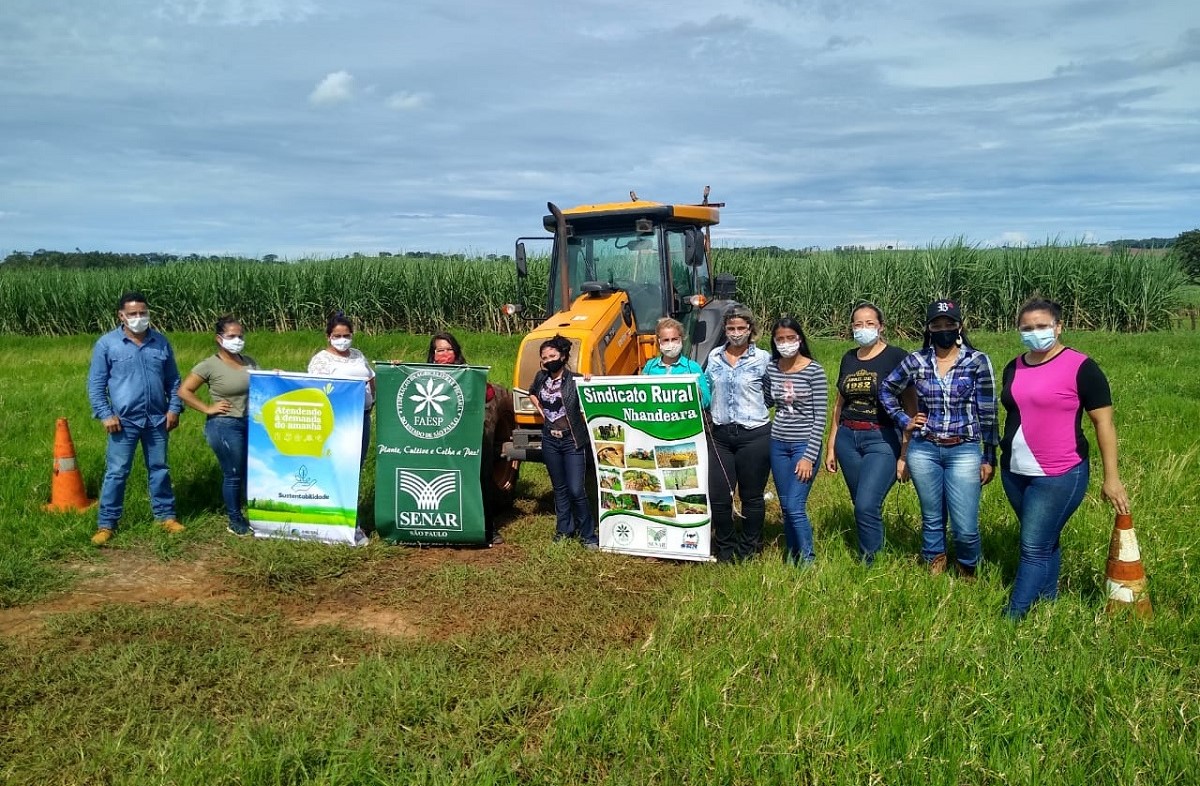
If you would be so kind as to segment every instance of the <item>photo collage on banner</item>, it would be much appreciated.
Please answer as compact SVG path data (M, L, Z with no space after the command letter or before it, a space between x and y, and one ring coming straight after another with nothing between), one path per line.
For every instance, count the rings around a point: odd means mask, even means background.
M708 453L696 375L598 377L577 382L594 454L597 478L601 548L622 553L688 560L711 560L711 531L707 481Z
M247 516L256 537L282 537L361 545L367 541L357 523L361 444L366 390L364 381L279 372L250 370L247 479Z
M376 363L377 400L376 529L382 539L394 543L483 544L485 540L484 506L480 481L487 367Z

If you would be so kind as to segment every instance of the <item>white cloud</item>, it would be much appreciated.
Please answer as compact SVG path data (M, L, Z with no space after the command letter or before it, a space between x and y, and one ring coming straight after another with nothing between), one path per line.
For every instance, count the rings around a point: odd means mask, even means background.
M1017 231L1007 231L1002 233L990 243L993 245L1007 247L1025 247L1029 245L1029 238L1026 233Z
M191 25L246 26L283 22L299 22L313 15L317 11L312 0L167 0L154 11L158 17L167 20L177 20Z
M354 78L348 71L340 70L329 74L320 81L309 95L309 102L314 105L329 105L347 102L353 98L354 88Z
M392 94L387 100L386 104L389 109L400 111L409 111L422 108L428 103L429 98L427 94L404 91L400 91Z

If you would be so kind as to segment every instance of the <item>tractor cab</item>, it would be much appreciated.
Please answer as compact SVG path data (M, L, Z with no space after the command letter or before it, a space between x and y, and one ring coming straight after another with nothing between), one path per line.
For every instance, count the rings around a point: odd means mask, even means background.
M632 309L637 334L652 338L658 319L670 315L688 325L695 317L696 307L711 297L711 275L702 227L716 223L717 208L662 205L651 203L619 203L581 207L562 212L567 228L565 238L556 234L547 295L547 313L569 309L569 303L584 293L584 285L590 282L626 293ZM553 233L558 219L552 214L543 218L545 227ZM565 244L565 254L558 253L558 244Z
M669 315L683 323L688 355L701 361L719 337L710 327L727 301L713 301L713 285L709 262L708 228L719 222L719 204L707 204L707 188L704 204L676 205L637 200L631 192L631 202L584 205L562 211L551 203L542 225L553 235L543 238L519 238L516 249L518 293L523 295L528 274L525 240L552 240L544 313L530 316L521 302L506 307L506 312L541 321L522 341L515 372L514 405L517 428L504 454L515 460L540 460L540 418L527 393L540 366L540 344L558 334L571 342L569 369L588 375L635 374L657 353L655 331L658 320Z

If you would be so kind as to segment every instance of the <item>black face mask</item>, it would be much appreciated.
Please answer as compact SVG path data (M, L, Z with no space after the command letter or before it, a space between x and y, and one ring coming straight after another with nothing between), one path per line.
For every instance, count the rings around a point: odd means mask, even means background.
M932 344L941 349L948 349L956 345L959 339L959 330L955 329L950 330L930 331L930 337Z
M546 371L552 374L558 373L564 366L566 361L560 358L554 360L546 361L543 365Z

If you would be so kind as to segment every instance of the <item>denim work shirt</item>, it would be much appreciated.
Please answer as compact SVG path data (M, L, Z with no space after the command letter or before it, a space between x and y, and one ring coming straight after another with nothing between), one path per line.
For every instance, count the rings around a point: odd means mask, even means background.
M167 411L179 414L184 406L177 393L181 380L173 350L166 337L153 329L148 330L141 346L130 339L122 326L100 336L94 347L88 376L87 391L94 417L103 421L115 415L123 422L140 427L165 425Z
M901 429L905 429L912 420L902 408L899 396L910 384L916 389L919 411L927 414L927 422L920 434L938 438L960 437L967 441L982 441L986 464L995 465L999 437L994 373L987 354L963 345L954 363L943 378L938 376L935 351L931 348L911 352L884 381L880 390L880 402Z
M769 353L751 344L732 367L726 359L724 345L714 348L707 357L706 374L712 392L711 413L713 423L717 425L738 424L746 428L755 428L769 423L769 414L764 395L764 380L771 357Z
M699 389L701 408L706 409L710 406L711 396L708 380L699 364L689 358L681 356L672 364L665 364L661 355L651 359L646 363L641 372L644 375L661 375L694 374L698 375L697 385Z

